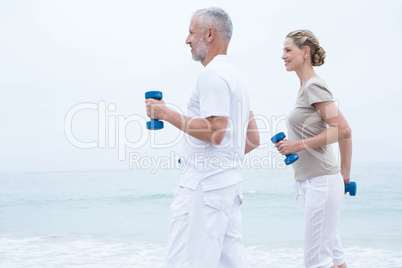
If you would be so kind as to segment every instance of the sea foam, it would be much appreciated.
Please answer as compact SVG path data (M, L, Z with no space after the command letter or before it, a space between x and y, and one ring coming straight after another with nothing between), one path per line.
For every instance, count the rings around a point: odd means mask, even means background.
M14 238L6 237L0 238L0 267L97 267L120 267L153 268L164 267L167 250L166 245L148 243L144 242L100 239L92 238L88 236L76 236L66 235L64 236L52 236L21 238ZM246 250L251 268L261 268L266 267L275 268L294 268L303 266L302 249L288 248L273 249L266 246L248 246ZM345 249L348 265L355 268L364 267L377 267L392 268L401 267L402 259L402 251L384 250L365 248L350 247Z

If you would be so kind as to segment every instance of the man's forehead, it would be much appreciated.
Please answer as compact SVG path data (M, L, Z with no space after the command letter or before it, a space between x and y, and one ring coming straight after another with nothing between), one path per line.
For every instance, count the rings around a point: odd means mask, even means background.
M194 15L196 16L193 16L190 22L190 29L198 28L199 24L198 26L198 15Z

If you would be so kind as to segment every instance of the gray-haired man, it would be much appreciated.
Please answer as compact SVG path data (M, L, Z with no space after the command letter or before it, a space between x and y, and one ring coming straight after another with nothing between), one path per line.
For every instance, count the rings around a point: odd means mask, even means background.
M147 116L168 122L188 134L184 142L181 160L184 170L171 207L171 225L169 241L167 268L215 268L219 267L244 268L248 266L240 229L241 222L240 207L242 202L241 185L242 178L237 168L244 155L259 146L259 135L253 114L250 110L248 94L239 74L227 54L227 50L232 34L232 23L228 14L220 8L209 8L196 11L191 20L186 44L190 45L193 59L202 63L205 68L200 74L188 104L188 117L167 108L162 100L147 99Z

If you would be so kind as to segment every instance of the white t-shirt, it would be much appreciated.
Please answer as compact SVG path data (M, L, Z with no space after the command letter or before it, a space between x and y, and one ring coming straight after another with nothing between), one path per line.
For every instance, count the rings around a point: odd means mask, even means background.
M183 150L181 155L182 177L179 185L185 187L196 189L200 183L204 191L217 189L229 186L242 181L238 168L239 164L244 159L246 137L250 110L248 94L239 74L235 68L230 57L223 55L218 55L206 66L200 74L196 85L187 104L188 112L187 116L194 118L205 118L213 116L222 116L228 118L228 123L224 138L220 145L216 145L196 139L186 134L183 140Z

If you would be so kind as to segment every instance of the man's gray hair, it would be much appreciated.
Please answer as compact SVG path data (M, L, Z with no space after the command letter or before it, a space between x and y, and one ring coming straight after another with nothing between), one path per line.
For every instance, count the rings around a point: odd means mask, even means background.
M223 9L216 7L209 7L211 8L200 9L194 12L193 16L198 16L198 22L203 30L206 30L209 26L213 26L219 33L229 41L231 39L233 31L233 25L230 17Z

